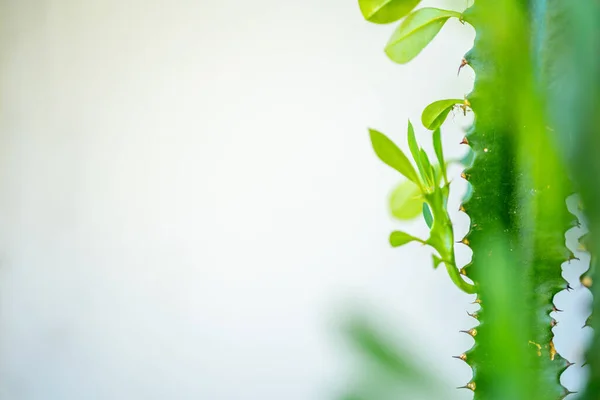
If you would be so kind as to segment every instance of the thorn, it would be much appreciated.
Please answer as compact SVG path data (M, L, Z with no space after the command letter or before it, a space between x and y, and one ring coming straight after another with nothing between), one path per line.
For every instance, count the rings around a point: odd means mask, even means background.
M562 400L566 397L571 394L577 393L578 392L569 391L569 390L565 388L565 392L564 390L562 397L561 395L560 400Z
M464 267L460 269L459 272L461 275L466 276L467 274L466 270Z
M473 382L470 382L464 386L460 387L457 387L457 389L468 389L472 391L475 391L476 387L476 383L472 381Z
M467 310L467 314L471 317L475 319L478 319L478 314L476 312L472 313L469 313Z
M566 368L570 367L571 366L576 364L573 362L569 362L571 361L566 360Z
M565 289L568 291L570 291L574 289L569 285L571 284L567 284Z
M461 204L459 208L459 211L464 212L466 212L466 210L462 204Z
M582 285L586 287L586 288L590 288L592 285L592 279L591 277L586 275L587 276L582 277L581 281Z
M471 107L471 104L467 98L465 97L464 102L460 107L463 111L465 117L467 113L467 109Z
M588 363L587 360L585 361L584 362L581 366L581 368L585 367L587 364Z
M467 180L469 179L470 175L468 175L464 172L462 172L460 176L464 179Z
M471 337L475 337L477 334L477 330L474 328L471 329L467 331L463 331L465 330L458 331L461 333L465 333L471 336Z
M475 300L475 301L470 304L482 304L482 301L478 298L476 299Z
M464 144L468 145L469 143L467 138L465 136L460 143L460 144Z
M461 243L467 245L467 247L470 243L469 241L466 237L462 239L462 240L458 242L456 243Z
M464 354L462 354L458 356L452 356L452 358L454 358L464 361L466 361L467 357L466 354L462 353Z
M556 308L557 307L553 305L552 310L555 312L563 312L563 310Z
M462 58L461 63L458 69L457 75L458 77L460 73L462 68L466 66L467 64L468 66L468 61L464 58Z
M550 324L552 328L556 326L558 323L559 322L554 319L552 319Z

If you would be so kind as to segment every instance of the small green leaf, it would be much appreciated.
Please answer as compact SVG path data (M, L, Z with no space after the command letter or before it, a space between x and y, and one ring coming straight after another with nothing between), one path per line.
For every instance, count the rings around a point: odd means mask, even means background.
M419 4L421 0L359 0L359 6L363 16L368 21L379 24L385 24L397 21L405 16Z
M446 164L444 159L442 146L441 139L441 132L438 127L433 134L433 143L435 152L438 160L439 166L441 173L446 181Z
M401 24L393 34L385 48L386 55L395 62L402 64L407 63L415 57L430 43L450 17L455 17L460 18L461 14L454 11L445 10L434 8L422 8L409 15Z
M443 261L442 259L438 257L434 254L432 256L434 269L438 269L437 268Z
M424 242L420 239L401 231L395 231L390 234L390 236L389 241L392 247L399 247L413 241L416 241L422 243Z
M422 174L424 173L423 179L429 186L433 186L435 182L434 172L429 159L426 152L422 149L420 151L420 161L423 167L423 171Z
M433 216L430 209L428 204L424 202L423 201L422 209L422 213L426 223L429 228L431 229L433 225Z
M460 104L464 102L464 100L458 99L445 99L436 101L428 105L424 110L421 117L423 125L430 130L434 130L440 127L443 123L452 109L456 104Z
M388 138L382 133L372 129L369 129L370 135L373 148L378 157L385 163L399 172L408 179L414 183L419 184L418 178L413 166L401 150Z
M394 217L401 220L410 220L416 218L421 212L421 203L424 201L419 187L410 181L404 181L394 189L390 197L389 203L391 212Z

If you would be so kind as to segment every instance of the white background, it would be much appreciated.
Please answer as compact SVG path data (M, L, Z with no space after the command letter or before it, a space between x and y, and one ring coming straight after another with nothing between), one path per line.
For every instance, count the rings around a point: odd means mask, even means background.
M88 399L329 399L344 385L352 358L341 347L337 327L349 309L371 311L396 337L402 337L425 364L447 377L449 398L468 399L471 393L451 389L469 382L470 369L452 357L471 347L472 339L457 332L474 324L465 312L473 298L454 288L443 269L433 271L428 250L414 244L393 251L386 242L390 230L400 228L425 235L425 225L420 220L409 224L391 221L385 199L400 177L376 159L368 143L367 125L384 131L404 147L407 118L416 123L418 139L429 148L430 136L420 125L420 111L434 99L461 97L470 91L473 73L466 68L460 78L455 75L462 56L472 45L473 29L451 20L432 44L408 66L395 65L382 51L394 27L364 23L355 0L252 1L120 0L3 0L0 7L0 397L7 400ZM443 142L449 158L462 156L460 125L469 123L458 115L445 125ZM451 208L456 209L464 186L453 169L456 182ZM458 238L467 230L468 217L455 212ZM578 356L578 328L571 333L571 358ZM423 4L461 8L463 1L432 1ZM461 261L469 259L468 250L458 245ZM572 317L581 326L584 314ZM587 297L581 290L571 296Z

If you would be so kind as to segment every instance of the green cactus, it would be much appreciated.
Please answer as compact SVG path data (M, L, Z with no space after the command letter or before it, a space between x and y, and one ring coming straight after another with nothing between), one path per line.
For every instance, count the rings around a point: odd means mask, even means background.
M386 46L385 53L392 60L402 65L416 57L437 34L450 17L475 27L476 35L474 46L463 59L459 69L468 65L476 74L474 89L465 99L436 100L423 111L421 123L432 132L437 166L416 142L412 124L408 123L408 142L413 163L389 138L371 129L371 140L377 156L409 180L395 191L392 213L401 218L413 218L420 207L431 234L425 240L399 231L391 233L390 242L394 248L414 240L433 248L433 266L445 265L452 282L465 293L476 293L481 309L476 313L477 325L464 331L475 338L475 346L458 357L473 368L473 379L462 387L474 391L474 399L561 399L571 393L560 384L559 375L572 364L557 353L553 342L553 299L558 292L570 288L562 277L561 265L575 257L565 244L565 232L579 223L566 207L566 198L576 190L581 193L591 233L588 248L600 248L600 187L598 183L600 136L596 134L600 121L600 63L595 60L600 49L600 2L577 0L566 4L557 0L478 0L462 13L434 8L414 9L420 1L408 0L358 0L366 20L376 23L389 23L402 20ZM442 125L452 110L458 108L463 112L474 111L476 120L463 141L471 148L472 156L462 176L470 183L470 191L461 208L470 218L470 231L462 241L473 249L473 260L460 271L455 261L453 228L447 210L449 186L440 138ZM600 399L600 340L596 338L588 355L592 373L584 399ZM555 116L555 107L567 94L582 109L567 116ZM583 286L592 287L595 268L582 277ZM600 293L596 285L594 310L600 307ZM573 73L576 62L588 69L578 74ZM597 332L600 324L592 320Z

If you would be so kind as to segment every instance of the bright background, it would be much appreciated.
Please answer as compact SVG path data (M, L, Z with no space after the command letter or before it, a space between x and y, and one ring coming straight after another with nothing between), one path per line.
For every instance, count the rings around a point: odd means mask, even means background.
M399 176L376 160L368 142L367 125L387 133L404 147L407 118L416 124L418 138L430 149L430 135L420 125L420 112L433 99L461 97L470 91L474 74L467 68L455 76L463 54L472 46L474 31L453 20L416 60L403 67L388 60L382 49L394 27L364 23L355 0L252 1L162 0L2 0L0 10L0 398L9 400L208 399L329 399L344 384L352 357L341 347L337 327L348 310L372 311L398 337L404 336L418 358L448 378L449 388L469 382L470 369L452 357L471 347L472 339L457 331L474 326L466 312L473 297L459 293L442 270L432 270L429 251L415 244L393 251L386 242L389 231L400 228L425 235L425 223L394 223L388 214L386 198ZM577 290L557 301L567 312L559 318L557 346L571 361L579 356L585 312L569 312L569 305L589 301L587 291ZM470 121L457 114L445 126L443 142L449 158L463 155L461 127ZM465 187L455 167L452 209L457 209ZM468 217L453 211L459 236L467 231ZM463 1L431 1L422 4L464 9ZM580 369L570 369L568 378L576 390L581 379ZM470 392L447 390L458 399L471 399ZM460 244L459 256L466 263L470 252Z

